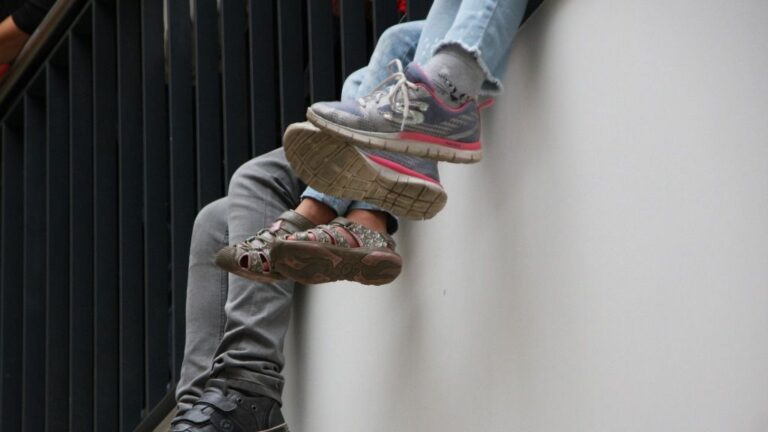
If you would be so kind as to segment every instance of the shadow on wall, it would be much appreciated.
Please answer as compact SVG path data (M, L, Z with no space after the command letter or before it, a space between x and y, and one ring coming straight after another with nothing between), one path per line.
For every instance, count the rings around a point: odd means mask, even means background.
M485 118L485 160L478 166L443 166L444 183L450 197L445 211L429 222L406 223L398 237L407 268L392 286L374 288L345 283L301 289L288 354L286 409L294 431L319 432L343 430L463 432L480 428L491 431L755 431L768 429L768 289L768 169L768 122L768 55L763 42L768 39L768 4L759 0L741 2L723 15L721 6L698 1L618 3L607 0L555 1L546 2L520 33L505 80L506 92Z

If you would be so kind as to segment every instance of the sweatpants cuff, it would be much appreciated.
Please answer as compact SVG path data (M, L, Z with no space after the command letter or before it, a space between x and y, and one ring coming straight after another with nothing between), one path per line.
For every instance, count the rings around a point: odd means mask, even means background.
M229 387L242 392L250 396L254 396L259 395L268 397L275 400L282 406L282 393L284 385L284 381L270 376L249 373L247 378L236 371L229 371L218 375L215 379L224 379Z

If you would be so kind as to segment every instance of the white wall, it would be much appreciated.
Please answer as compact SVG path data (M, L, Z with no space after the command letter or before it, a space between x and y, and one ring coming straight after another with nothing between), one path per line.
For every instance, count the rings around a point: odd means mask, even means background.
M399 281L388 287L365 287L351 284L311 287L301 292L290 342L286 410L295 432L568 431L768 431L768 3L764 0L719 1L707 0L548 0L520 34L506 78L507 91L485 122L486 159L477 166L444 166L444 183L451 197L445 211L431 222L406 224L398 238L407 266Z

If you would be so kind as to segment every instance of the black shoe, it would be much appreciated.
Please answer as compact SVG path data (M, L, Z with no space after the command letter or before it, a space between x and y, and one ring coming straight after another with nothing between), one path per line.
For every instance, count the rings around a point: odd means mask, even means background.
M192 409L177 417L173 421L170 431L175 432L290 432L281 412L279 403L273 399L265 396L249 397L240 392L227 387L209 386Z

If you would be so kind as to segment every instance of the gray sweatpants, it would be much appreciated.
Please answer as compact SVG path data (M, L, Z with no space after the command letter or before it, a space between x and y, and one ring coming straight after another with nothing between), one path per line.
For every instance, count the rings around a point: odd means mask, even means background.
M283 211L297 207L304 186L293 173L281 148L249 161L241 166L232 177L227 197L215 201L201 210L195 221L191 242L186 312L186 339L185 354L176 394L180 413L188 410L202 393L208 378L225 378L232 387L280 400L284 381L281 372L284 364L283 345L290 318L294 285L291 280L278 283L259 283L229 274L216 266L213 260L215 253L224 246L240 242L272 223Z

